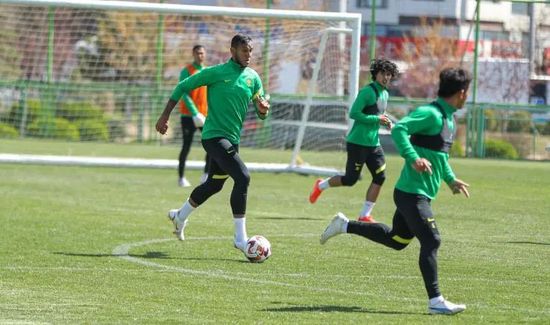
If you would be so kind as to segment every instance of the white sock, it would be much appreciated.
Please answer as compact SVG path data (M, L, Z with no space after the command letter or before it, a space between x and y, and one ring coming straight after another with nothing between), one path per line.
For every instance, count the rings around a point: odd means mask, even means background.
M329 178L322 180L318 185L318 186L321 191L326 189L331 186L330 185L329 182L330 178Z
M246 218L244 217L242 218L234 218L235 234L234 239L236 243L242 243L247 241L248 239L246 229Z
M187 200L178 211L178 217L180 220L181 221L185 221L193 210L195 209L189 202L189 200Z
M341 232L343 233L347 233L348 226L349 222L349 220L347 221L346 222L342 224Z
M440 294L440 296L429 299L429 304L433 306L434 305L443 301L444 301L443 295L442 297Z
M362 209L360 213L360 217L367 216L371 215L373 209L375 205L375 202L367 201L365 201L365 202Z

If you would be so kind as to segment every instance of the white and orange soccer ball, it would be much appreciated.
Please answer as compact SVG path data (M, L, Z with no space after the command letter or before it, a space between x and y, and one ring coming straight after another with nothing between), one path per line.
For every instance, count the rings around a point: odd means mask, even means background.
M248 260L253 263L259 263L263 262L268 259L271 255L272 251L271 250L271 245L269 241L264 237L260 235L256 235L249 238L246 245L246 249L244 253Z

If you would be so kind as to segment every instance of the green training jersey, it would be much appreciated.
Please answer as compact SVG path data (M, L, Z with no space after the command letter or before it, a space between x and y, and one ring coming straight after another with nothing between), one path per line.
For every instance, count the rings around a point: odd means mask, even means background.
M432 150L411 144L409 136L413 134L434 135L438 134L442 131L443 125L443 115L438 108L432 105L425 105L417 108L408 115L395 124L392 131L392 138L400 154L406 161L395 187L404 192L423 195L431 199L435 199L440 187L442 178L448 184L455 180L455 176L448 162L449 154L445 152ZM450 105L442 99L438 97L437 102L445 112L448 127L451 132L454 132L455 127L452 114L456 111L456 108ZM426 172L420 173L415 170L411 165L419 158L425 158L431 163L432 175Z
M199 73L192 75L180 82L174 89L170 98L175 101L179 100L183 93L187 93L191 90L201 86L207 86L208 114L205 121L202 132L202 139L209 139L219 137L227 138L232 144L239 144L242 127L247 114L249 103L258 96L264 96L262 83L256 71L248 67L244 67L230 59L225 63L205 68ZM256 107L256 113L258 117L265 118L265 116L260 116Z
M354 120L353 126L347 136L346 141L355 144L365 146L380 146L379 133L380 124L379 119L379 115L384 113L386 108L389 95L387 90L379 83L375 81L361 89L353 104L349 114L350 119Z

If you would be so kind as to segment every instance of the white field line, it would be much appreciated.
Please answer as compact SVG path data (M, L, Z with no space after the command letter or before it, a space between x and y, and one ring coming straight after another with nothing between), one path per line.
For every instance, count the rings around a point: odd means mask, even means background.
M270 285L298 289L303 289L316 292L327 292L348 295L369 296L386 299L415 302L426 302L422 299L407 298L389 295L382 297L375 293L360 292L298 285L282 282L249 278L247 273L238 273L228 274L221 270L205 271L188 269L180 267L170 266L160 264L140 259L129 255L130 249L151 244L161 243L176 240L164 238L165 239L156 239L133 243L123 244L116 247L112 250L112 255L129 262L135 263L154 268L162 272L172 272L218 278L228 280L232 280L241 281L264 285ZM119 269L109 268L93 268L71 267L38 267L16 266L2 266L0 270L36 272L42 272L46 270L74 272L77 271L104 271L108 272L119 271ZM505 310L516 311L533 314L550 314L550 309L538 309L518 308L514 306L506 305L498 305L488 304L481 301L474 303L469 303L468 306L475 306L476 309L490 309L499 308ZM415 278L420 280L420 276L410 276L380 275L374 276L362 275L361 277L368 279L378 279L382 278L393 279L406 279ZM492 279L482 278L473 278L469 276L448 278L446 280L457 281L487 281L492 282ZM233 237L196 237L185 240L229 240ZM496 280L501 286L503 283L516 284L520 282L527 285L524 281L506 280ZM298 277L310 277L310 274L277 274L281 276ZM330 275L330 278L351 278L346 275ZM317 236L317 234L300 234L299 237L312 237ZM280 237L295 237L299 235L281 235ZM537 282L532 285L541 285Z
M299 285L283 282L267 280L262 280L248 277L247 274L239 273L243 275L229 274L221 270L212 270L206 271L189 269L181 267L169 266L140 259L129 255L130 249L151 244L161 243L175 240L176 239L156 239L139 242L120 245L114 248L112 254L117 257L130 262L177 273L197 275L235 281L240 281L263 285L268 285L320 292L326 292L347 295L369 296L381 299L380 294L355 291L340 290L334 289ZM535 314L550 314L550 310L542 309L538 309L518 308L514 306L506 305L492 305L481 302L467 304L470 306L475 306L476 309L490 309L497 308ZM417 303L425 303L424 299L409 298L387 294L382 298L387 299L405 301ZM231 237L196 237L189 240L226 240ZM383 278L397 278L402 279L415 277L420 280L420 276L383 276ZM462 278L453 278L449 280L463 281L467 281L470 277L466 276ZM313 234L301 234L300 237L311 236L318 236ZM480 279L477 280L487 281L489 279ZM341 275L336 275L333 277L341 277ZM291 235L285 237L296 236L298 235ZM502 285L502 280L498 282ZM305 277L309 277L306 273ZM380 279L380 276L375 277Z
M318 279L354 279L359 278L367 280L388 279L395 280L416 279L421 281L421 275L364 275L328 274L289 273L279 273L276 275L292 278L307 278L314 277ZM40 273L51 271L68 272L104 272L109 273L122 271L118 268L74 267L70 267L60 266L56 267L28 266L1 266L0 270L17 272ZM465 276L463 277L445 277L445 281L454 281L458 282L462 281L477 282L490 282L501 285L506 284L512 285L516 284L529 285L535 285L540 286L541 281L513 280L491 279L477 277ZM131 270L125 269L124 273L139 273L144 272L141 270ZM250 273L236 272L232 275L241 275L246 276ZM157 272L166 272L172 270L165 270L161 269ZM116 257L120 258L118 253ZM173 239L165 239L169 241ZM0 287L0 292L2 291Z
M347 295L352 294L363 296L375 296L375 294L369 294L365 292L350 291L344 290L338 290L327 288L312 287L292 284L283 282L257 279L243 276L237 276L229 274L221 270L208 271L188 269L181 267L169 266L161 264L140 259L135 257L129 256L129 250L132 248L152 244L160 243L175 240L173 239L154 239L135 243L123 244L118 246L113 249L113 255L130 262L147 266L185 274L200 275L213 278L218 278L226 280L248 282L263 285L269 285L293 288L300 289L304 289L312 291L338 293ZM194 238L195 240L204 239L211 239L207 237L202 238Z
M174 169L178 163L176 159L155 159L133 158L103 157L84 156L38 155L24 154L0 153L0 163L11 163L60 166L85 166L108 167L125 167ZM300 174L311 174L325 176L331 176L340 172L339 170L332 168L307 165L293 166L283 163L265 163L249 162L245 164L251 172L261 172L274 173L292 172ZM190 160L186 162L186 168L193 169L204 169L204 161L196 161Z

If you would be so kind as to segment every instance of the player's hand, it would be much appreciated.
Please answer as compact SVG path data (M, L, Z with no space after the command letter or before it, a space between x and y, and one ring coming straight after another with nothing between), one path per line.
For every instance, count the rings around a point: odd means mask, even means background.
M468 190L469 184L468 184L463 181L459 179L455 179L449 186L454 194L458 194L463 193L468 199L470 196Z
M393 125L393 124L391 120L387 115L383 114L379 116L379 121L380 125L381 125L385 127L390 130L392 129Z
M269 95L264 96L259 96L257 100L258 113L263 116L267 115L270 107L269 99Z
M203 126L205 121L205 116L201 113L196 113L198 114L192 117L194 125L198 128Z
M166 133L168 129L168 123L169 117L162 114L157 121L156 125L156 129L159 133L163 135L166 134Z
M431 163L426 159L424 158L419 158L415 160L415 161L412 165L412 166L416 171L420 173L427 172L431 175L432 173Z

